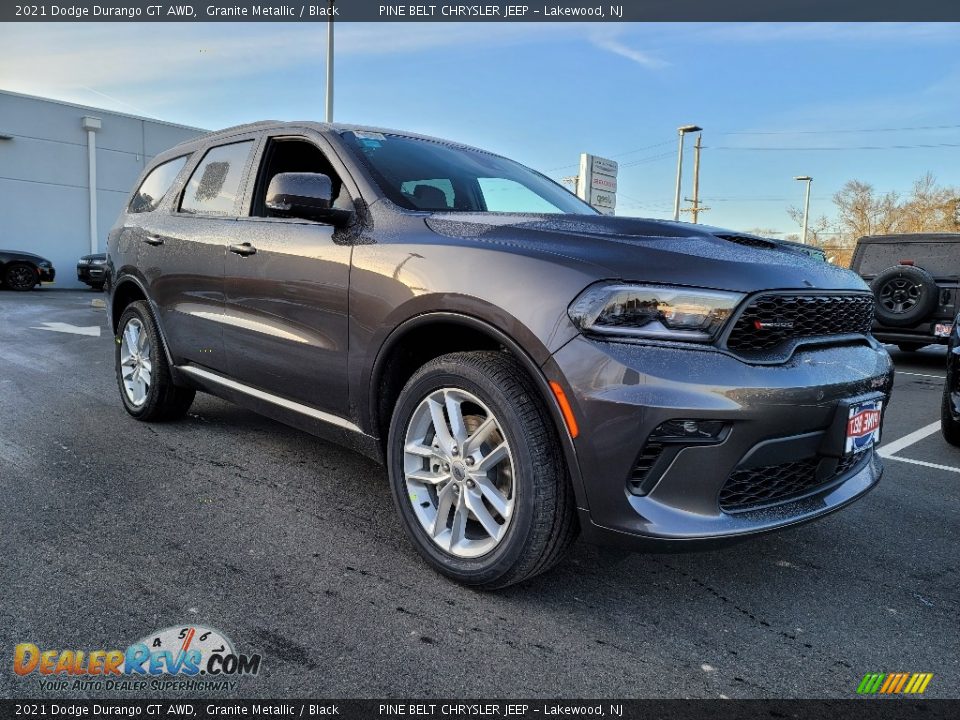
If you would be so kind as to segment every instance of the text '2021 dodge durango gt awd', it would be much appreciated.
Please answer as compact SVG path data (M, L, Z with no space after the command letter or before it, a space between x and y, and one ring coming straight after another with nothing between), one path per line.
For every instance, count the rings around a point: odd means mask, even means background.
M603 216L548 178L495 154L427 137L341 125L266 122L232 128L177 146L154 159L109 236L110 314L116 337L116 369L121 399L129 414L147 422L183 417L198 390L213 393L321 437L343 443L386 463L397 511L414 546L435 569L468 585L494 589L528 578L555 564L576 535L635 548L693 548L785 527L824 515L857 499L878 482L882 470L874 449L893 376L889 356L870 336L874 299L859 277L775 241L681 223Z

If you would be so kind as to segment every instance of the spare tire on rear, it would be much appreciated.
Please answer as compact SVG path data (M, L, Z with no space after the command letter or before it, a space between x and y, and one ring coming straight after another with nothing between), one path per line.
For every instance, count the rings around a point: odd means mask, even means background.
M883 325L895 327L906 327L915 325L930 316L937 308L939 301L939 289L932 275L924 269L906 265L898 265L887 269L878 274L870 285L876 299L876 318Z

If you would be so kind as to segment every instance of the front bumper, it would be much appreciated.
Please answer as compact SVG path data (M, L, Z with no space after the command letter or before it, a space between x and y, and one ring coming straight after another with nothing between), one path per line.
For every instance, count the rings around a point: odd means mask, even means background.
M38 280L41 282L46 282L50 283L54 282L56 272L53 267L45 268L41 267L37 269L38 275Z
M883 468L872 449L852 460L842 457L848 403L888 398L894 373L888 353L872 340L836 347L808 347L798 350L790 360L780 365L752 365L713 349L605 342L578 337L559 350L544 369L563 384L581 429L574 445L581 482L579 502L586 537L638 547L697 546L773 530L817 518L851 502L877 484ZM732 477L755 476L761 485L768 474L777 483L779 469L800 467L813 474L802 490L768 501L721 507L722 497L729 501ZM672 445L665 459L660 455L650 461L647 443L650 433L669 420L723 420L724 430L715 443Z
M106 276L106 265L77 264L77 280L92 286L97 285L101 285L105 282Z

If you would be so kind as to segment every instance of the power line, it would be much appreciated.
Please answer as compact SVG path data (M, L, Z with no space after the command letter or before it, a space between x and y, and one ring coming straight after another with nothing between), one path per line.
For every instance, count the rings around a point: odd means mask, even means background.
M836 151L859 150L867 151L874 150L951 148L960 148L960 143L938 143L933 144L892 145L880 146L789 146L784 147L766 146L753 147L741 146L712 146L712 149L723 150L748 151Z
M960 129L960 125L930 125L928 126L921 126L890 128L837 129L831 130L824 129L818 130L777 130L767 131L763 130L755 131L734 131L719 133L722 135L779 135L802 134L825 134L889 132L895 132L925 130L937 130Z
M609 155L608 157L613 158L621 157L667 145L673 145L673 139L661 142L628 151L620 152ZM548 169L546 172L551 172L566 169L573 167L577 167L577 164L567 164L569 165L560 166Z

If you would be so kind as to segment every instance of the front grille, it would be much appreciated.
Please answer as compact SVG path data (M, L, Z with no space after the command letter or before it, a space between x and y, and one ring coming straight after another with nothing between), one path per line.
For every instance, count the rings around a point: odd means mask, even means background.
M738 469L733 472L721 490L719 498L720 508L726 512L738 512L784 502L801 497L829 484L852 470L872 451L867 450L841 459L828 477L818 477L817 469L824 459L816 456L782 464Z
M663 443L653 442L648 442L641 451L636 460L629 479L629 484L632 491L636 493L641 494L645 492L644 482L647 478L651 469L663 453L664 447Z
M874 314L874 300L872 295L814 295L771 294L760 296L753 300L741 314L727 340L726 346L732 350L751 353L771 352L788 345L795 339L825 337L855 334L867 335L870 330Z

